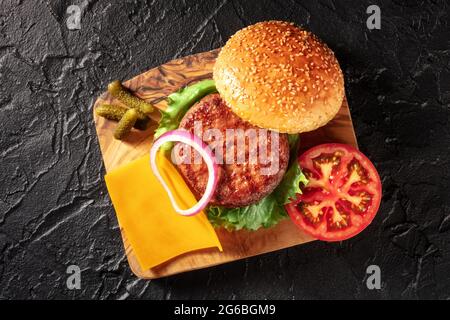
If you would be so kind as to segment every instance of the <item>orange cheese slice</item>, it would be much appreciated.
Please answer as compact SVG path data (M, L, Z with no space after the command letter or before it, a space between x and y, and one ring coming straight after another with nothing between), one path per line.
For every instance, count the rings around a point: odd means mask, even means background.
M167 194L151 170L148 155L147 155L108 173L105 177L107 187L118 218L119 224L125 233L142 269L147 270L184 253L200 249L216 247L222 252L222 247L212 226L203 212L191 217L182 216L174 211ZM157 160L159 171L171 189L177 202L181 208L186 209L194 205L197 201L176 169L166 157L160 155Z

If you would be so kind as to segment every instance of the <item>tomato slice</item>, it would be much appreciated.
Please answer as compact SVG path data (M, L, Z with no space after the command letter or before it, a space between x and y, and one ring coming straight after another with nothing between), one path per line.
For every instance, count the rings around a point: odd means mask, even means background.
M339 241L347 239L359 233L369 225L377 213L381 200L381 181L376 169L369 159L358 150L348 145L333 143L313 147L301 155L298 160L301 168L310 181L303 189L303 194L299 194L296 199L286 205L286 210L293 221L297 226L317 239L328 241Z

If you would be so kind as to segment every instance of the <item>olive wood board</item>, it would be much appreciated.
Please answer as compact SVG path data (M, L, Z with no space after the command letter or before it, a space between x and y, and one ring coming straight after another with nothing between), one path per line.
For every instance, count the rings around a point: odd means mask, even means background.
M274 227L266 229L262 228L256 231L248 231L244 230L229 232L223 229L215 229L223 247L223 253L216 248L206 249L186 253L149 270L142 270L123 230L121 232L126 253L130 267L137 277L148 279L153 279L193 270L209 267L302 244L315 239L299 230L289 219L285 219ZM165 99L168 95L189 84L204 79L212 78L212 69L220 48L174 60L150 70L123 83L138 96L154 104L157 108L164 109L167 104ZM100 147L105 167L107 172L138 158L148 153L153 139L152 134L157 125L156 123L145 131L133 130L123 142L113 139L113 133L116 123L96 116L94 111L94 119ZM349 109L346 99L344 99L342 106L335 118L325 126L317 130L301 135L301 146L303 150L315 145L328 142L337 142L349 144L357 147L357 143ZM102 103L120 103L105 92L96 101L93 108ZM159 119L159 112L155 110L154 119Z

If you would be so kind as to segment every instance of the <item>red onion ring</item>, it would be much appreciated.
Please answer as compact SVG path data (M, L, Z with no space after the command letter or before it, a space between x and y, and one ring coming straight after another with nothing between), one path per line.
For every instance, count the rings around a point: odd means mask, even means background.
M159 137L153 144L150 150L150 162L151 168L156 177L160 182L165 190L167 192L173 207L176 212L184 216L192 216L202 211L208 204L216 189L218 181L218 167L214 155L208 145L203 142L200 138L184 130L178 129L176 130L168 131ZM209 176L205 191L201 199L191 208L184 210L179 207L175 200L171 190L162 177L157 167L156 160L157 152L162 145L168 142L182 142L194 148L202 157L207 165Z

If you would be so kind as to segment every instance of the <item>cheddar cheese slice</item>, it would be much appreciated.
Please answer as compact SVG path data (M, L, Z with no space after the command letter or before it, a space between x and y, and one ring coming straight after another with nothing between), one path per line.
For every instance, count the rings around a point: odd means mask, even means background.
M200 249L216 247L222 252L222 247L212 226L203 212L191 217L182 216L174 211L167 194L157 179L153 174L149 162L149 156L147 155L108 173L105 177L106 184L121 227L125 233L142 269L147 270L184 253ZM166 157L159 155L157 161L159 170L162 176L170 187L179 206L184 209L191 207L197 202L194 196L176 169Z

